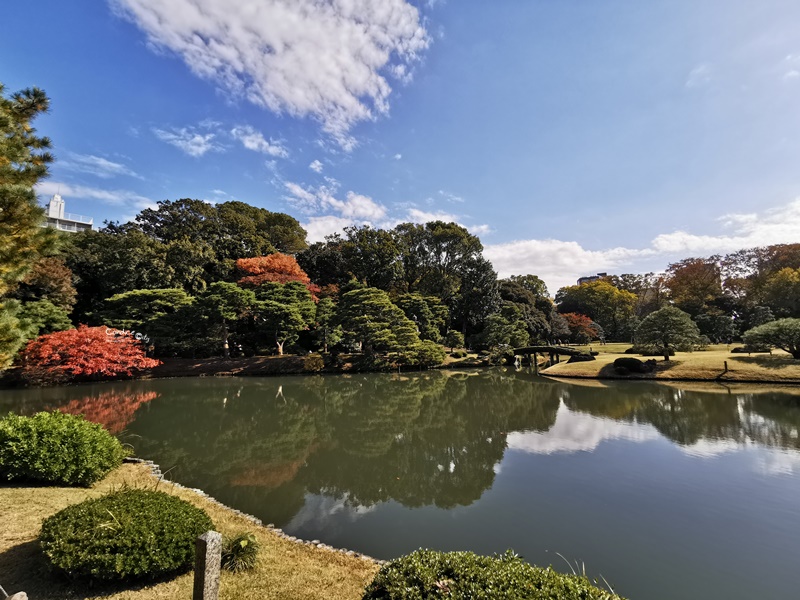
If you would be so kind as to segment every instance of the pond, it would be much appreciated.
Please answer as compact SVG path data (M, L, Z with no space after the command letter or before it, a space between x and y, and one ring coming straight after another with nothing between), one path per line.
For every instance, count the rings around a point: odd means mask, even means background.
M482 371L269 378L208 378L159 380L0 392L0 414L58 408L101 422L144 457L157 461L172 480L203 489L221 501L283 528L289 534L389 559L421 547L494 553L511 548L533 563L567 571L577 563L592 578L603 576L616 592L633 599L717 598L736 599L796 597L799 579L796 566L800 542L800 390L691 384L670 386L644 382L566 383L511 370L495 369Z

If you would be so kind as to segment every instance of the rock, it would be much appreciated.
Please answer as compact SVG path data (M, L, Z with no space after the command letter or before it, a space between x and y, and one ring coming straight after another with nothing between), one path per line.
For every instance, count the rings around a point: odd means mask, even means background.
M28 595L24 592L18 592L9 597L8 596L8 600L28 600Z
M576 354L571 356L567 362L568 364L570 363L581 362L592 361L596 360L595 356L588 354Z
M618 374L637 373L650 373L654 371L656 367L656 361L652 359L646 361L642 361L636 358L630 357L622 357L616 359L613 364L613 368Z

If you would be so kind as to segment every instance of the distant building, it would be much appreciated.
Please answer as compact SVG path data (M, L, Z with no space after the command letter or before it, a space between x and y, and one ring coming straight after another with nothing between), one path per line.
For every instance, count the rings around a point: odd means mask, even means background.
M582 285L595 282L603 278L607 277L607 272L599 273L597 275L593 276L582 277L577 280L577 285Z
M75 214L65 213L65 204L63 199L59 194L55 194L46 206L47 212L47 218L46 223L42 226L55 228L59 230L73 232L78 232L86 230L91 230L93 226L93 218Z

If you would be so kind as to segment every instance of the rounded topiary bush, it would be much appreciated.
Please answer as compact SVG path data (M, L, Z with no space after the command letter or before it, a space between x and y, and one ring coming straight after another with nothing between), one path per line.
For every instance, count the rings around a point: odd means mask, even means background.
M510 551L495 557L480 556L470 552L440 552L429 550L419 550L384 565L366 589L363 600L421 600L446 597L452 600L493 600L499 598L511 600L612 600L620 597L596 587L586 578L558 573L549 568L545 569L530 565Z
M111 470L119 466L125 453L119 441L99 425L86 421L83 417L56 412L42 412L30 417L26 417L10 414L0 420L0 479L26 481L73 486L88 486L100 479Z
M181 499L163 492L137 489L127 489L71 506L44 520L39 538L43 551L54 567L70 576L101 581L110 581L155 578L185 570L193 564L196 537L215 527L204 511Z

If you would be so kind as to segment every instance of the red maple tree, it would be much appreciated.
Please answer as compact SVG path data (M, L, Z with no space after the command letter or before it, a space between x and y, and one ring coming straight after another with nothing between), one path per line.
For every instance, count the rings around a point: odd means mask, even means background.
M297 262L293 256L280 253L275 253L267 256L251 258L244 258L236 260L236 268L244 276L239 279L238 284L257 287L267 282L274 282L283 284L296 281L305 284L317 302L317 294L320 290L319 286L312 284L309 277Z
M30 341L24 350L22 376L28 382L39 384L55 384L78 380L100 379L108 377L131 376L135 372L162 364L158 360L147 358L141 343L130 336L110 336L106 327L89 327L81 325L76 329L56 332L40 336L35 340Z
M574 341L579 342L598 338L598 332L597 325L588 316L578 313L565 313L560 316L566 319L570 332L570 338Z

